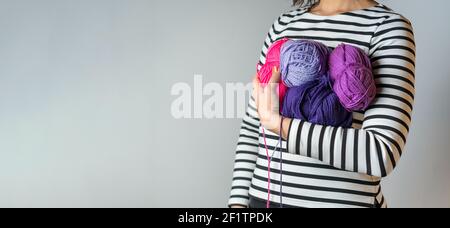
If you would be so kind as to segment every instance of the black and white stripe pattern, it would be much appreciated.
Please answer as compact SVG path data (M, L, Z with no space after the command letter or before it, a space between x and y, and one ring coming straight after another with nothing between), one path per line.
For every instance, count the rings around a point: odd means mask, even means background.
M349 129L316 125L300 120L294 120L290 126L288 139L283 148L283 203L290 206L303 207L386 207L386 202L382 193L380 184L381 178L391 173L397 165L403 152L410 126L415 94L415 45L412 27L408 20L384 6L380 4L371 8L330 16L320 16L309 13L307 9L298 9L282 15L277 19L271 28L263 46L260 62L264 63L268 47L277 40L286 37L294 39L310 39L319 41L332 48L342 43L354 45L364 50L371 58L374 70L374 75L378 90L375 102L365 113L354 113L353 127ZM267 199L267 160L254 100L252 98L242 125L237 149L233 182L229 205L248 205L249 196L264 200ZM275 153L271 166L271 202L280 204L280 153ZM268 148L273 150L279 139L275 134L267 133Z

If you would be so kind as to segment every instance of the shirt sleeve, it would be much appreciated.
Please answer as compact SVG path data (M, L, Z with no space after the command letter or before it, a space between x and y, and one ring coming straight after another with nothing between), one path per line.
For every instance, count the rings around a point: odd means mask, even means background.
M293 120L289 129L288 142L288 152L317 159L339 169L379 177L384 177L391 173L398 163L406 143L410 128L415 92L415 44L413 30L411 23L400 15L394 15L386 19L376 30L371 41L370 53L377 89L377 96L374 102L364 114L362 129L349 129L316 125L300 120Z
M259 148L259 134L260 122L256 108L256 104L254 98L252 97L249 103L246 114L244 117L241 125L240 134L237 145L231 192L228 204L229 206L236 205L248 207L249 199L249 190L256 164ZM263 45L259 61L260 65L265 63L268 48L278 39L278 35L274 32L281 29L279 29L281 17L275 21L271 27Z

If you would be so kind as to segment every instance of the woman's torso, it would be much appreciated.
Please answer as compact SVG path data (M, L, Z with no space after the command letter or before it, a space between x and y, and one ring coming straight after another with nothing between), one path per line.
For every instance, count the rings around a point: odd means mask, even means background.
M282 202L285 206L306 207L386 207L386 203L382 194L379 178L363 174L339 170L315 159L287 153L286 146L286 141L283 141L282 150L282 165L280 161L280 153L276 152L271 162L271 202L277 206ZM372 39L377 33L378 28L384 21L400 15L380 4L371 8L330 16L321 16L309 13L307 9L299 9L281 16L273 28L273 34L268 34L272 42L281 38L302 39L308 39L321 42L333 49L340 44L345 43L359 47L370 56L373 51ZM259 153L249 193L251 198L251 202L261 202L267 199L268 176L266 151L262 135L263 131L260 127L259 148ZM268 151L272 154L279 141L278 136L266 130ZM361 129L364 118L364 112L354 112L353 128ZM265 59L264 52L268 49L267 44L263 49L263 53L261 57L261 64ZM280 175L282 169L283 175Z

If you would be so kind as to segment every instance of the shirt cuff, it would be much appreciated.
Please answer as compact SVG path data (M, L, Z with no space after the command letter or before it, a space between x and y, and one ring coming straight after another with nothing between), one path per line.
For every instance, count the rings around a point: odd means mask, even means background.
M309 124L303 120L293 119L289 127L287 139L287 149L288 153L294 154L301 155L301 149L304 144L304 142L302 142L302 132L304 132L305 125Z

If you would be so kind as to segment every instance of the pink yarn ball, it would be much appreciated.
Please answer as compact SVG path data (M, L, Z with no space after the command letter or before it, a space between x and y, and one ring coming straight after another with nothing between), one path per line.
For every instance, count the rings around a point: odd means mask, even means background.
M267 85L269 82L272 76L272 72L274 67L280 68L280 54L282 46L290 39L284 38L273 43L269 48L266 55L266 60L264 65L258 64L258 73L260 81L262 85ZM287 87L283 82L280 82L279 85L277 92L279 96L280 106L282 109L285 94L286 94L288 88Z

